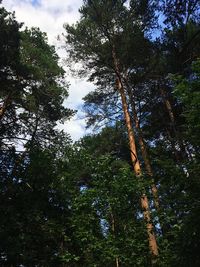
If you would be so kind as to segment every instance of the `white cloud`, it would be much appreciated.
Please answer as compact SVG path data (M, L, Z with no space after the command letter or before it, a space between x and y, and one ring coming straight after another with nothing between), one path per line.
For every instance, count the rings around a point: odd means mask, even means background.
M78 10L82 4L82 0L3 0L3 6L8 10L16 13L16 17L19 22L24 22L26 26L31 27L33 26L38 27L48 35L49 43L54 45L58 48L59 44L56 37L64 32L63 25L65 23L71 24L76 22L79 18L79 14ZM90 90L91 92L93 86L84 80L73 79L71 76L67 78L71 85L69 89L69 97L66 102L67 106L71 108L76 109L82 104L82 99ZM73 140L76 140L82 136L85 132L85 121L79 118L81 111L74 117L75 118L60 127L68 132L72 136ZM58 54L62 59L65 55L64 50L61 49L57 49Z
M78 114L73 117L70 121L68 121L63 125L64 124L59 124L58 127L60 130L63 130L70 134L74 141L78 140L79 139L83 136L83 132L85 134L92 132L85 129L86 125L85 120L84 120L80 118L81 114L81 112L78 113Z
M80 105L82 102L82 98L93 89L93 85L85 80L79 80L71 79L70 84L71 82L71 85L69 91L69 96L67 100L67 102L68 106L72 107L74 104L75 101L77 105L76 106Z
M82 1L80 0L41 0L36 2L40 4L32 4L37 1L25 0L3 0L3 4L8 10L16 12L16 18L20 21L24 22L26 26L37 26L43 31L48 33L50 44L56 39L57 35L63 33L63 24L67 22L71 24L75 22L79 19L79 14L78 10L81 5Z

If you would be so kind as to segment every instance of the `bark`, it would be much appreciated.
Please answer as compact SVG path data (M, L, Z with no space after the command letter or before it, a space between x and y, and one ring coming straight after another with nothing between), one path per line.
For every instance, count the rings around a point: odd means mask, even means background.
M171 103L167 97L165 90L162 88L160 88L160 92L163 100L165 104L169 117L172 124L172 126L174 129L174 131L176 131L175 126L175 118L172 107Z
M154 205L158 212L159 208L159 203L158 190L155 183L153 176L153 172L150 161L147 149L147 146L143 136L142 129L141 129L139 120L136 109L134 101L132 94L130 97L131 99L131 103L133 115L134 120L136 129L138 134L138 139L141 151L142 157L144 161L145 168L147 173L151 179L151 189L154 200Z
M115 220L114 216L112 212L112 208L110 213L111 219L111 227L114 238L115 236ZM119 257L116 257L115 260L116 267L119 267Z
M129 142L131 154L131 158L135 174L138 178L140 178L142 174L141 167L138 159L135 141L135 138L131 123L131 120L125 95L121 82L118 79L118 86L120 93L121 96L123 109L125 118L126 124L128 131ZM152 263L154 263L154 260L157 258L158 254L158 249L156 239L154 232L154 228L152 222L151 223L151 218L148 199L145 193L144 193L140 199L143 212L144 219L146 223L147 232L148 236L149 244L150 251L152 255Z
M171 125L171 127L177 142L177 144L181 152L181 159L179 155L179 160L178 157L176 155L179 154L180 154L176 147L176 145L172 137L170 141L174 142L173 143L174 152L175 156L176 156L177 162L181 163L182 159L183 161L185 157L186 158L189 160L190 160L190 156L187 151L187 147L184 144L179 132L177 131L176 122L176 121L172 105L169 99L168 98L166 93L164 89L162 88L160 88L160 92L165 105L167 111L170 119Z
M150 161L147 149L147 147L146 143L144 139L142 130L140 126L139 118L138 117L133 94L127 80L127 76L124 80L129 90L129 97L131 101L131 105L133 114L133 117L138 136L138 139L142 155L143 161L144 159L145 168L147 173L151 178L151 189L154 200L154 204L157 211L159 210L159 203L158 190L153 177L153 172Z
M135 138L131 122L131 119L128 108L127 101L122 81L121 82L121 77L118 65L118 61L116 57L115 50L113 47L112 53L114 66L117 78L117 87L121 97L122 104L124 115L125 120L128 133L129 143L131 154L131 159L134 171L135 174L138 179L141 178L142 174L141 167L138 159ZM144 192L140 199L141 205L143 212L144 220L145 220L148 237L149 247L151 255L152 265L156 264L158 255L158 248L153 225L151 220L151 216L149 206L149 202L147 197L145 193Z
M115 260L116 264L116 267L119 267L119 260L118 256Z

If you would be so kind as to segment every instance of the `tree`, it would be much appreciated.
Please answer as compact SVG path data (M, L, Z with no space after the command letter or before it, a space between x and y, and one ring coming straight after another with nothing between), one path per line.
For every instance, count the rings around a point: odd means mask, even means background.
M1 100L1 113L0 117L1 131L1 146L3 149L21 141L23 145L27 143L30 145L35 142L44 144L51 141L50 139L54 136L56 131L54 129L58 121L62 122L73 114L73 111L63 106L63 101L68 95L67 91L68 85L65 81L64 70L58 65L58 57L53 46L50 46L47 42L47 36L38 29L34 28L30 30L26 30L19 32L20 25L15 20L13 16L2 9L1 18L2 28L1 33L1 40L6 43L1 46L7 51L1 51L2 63L0 76L1 88L0 96ZM10 33L14 30L14 34Z
M0 93L1 104L0 109L0 130L1 134L0 143L0 160L1 164L0 175L1 220L0 243L0 258L1 266L61 266L66 258L73 257L70 252L72 247L68 246L68 250L63 251L63 243L65 239L69 239L67 222L70 212L70 193L64 189L66 185L61 176L64 164L60 161L65 149L70 151L69 136L60 131L55 129L57 122L66 120L74 113L62 104L68 95L67 90L68 86L64 80L64 70L58 64L59 59L54 48L48 44L46 35L36 28L19 31L21 25L15 20L14 16L1 7L0 12L0 41L2 45L0 51L0 82L1 86Z
M123 38L130 30L135 41L137 33L145 45L145 41L144 32L146 27L152 24L149 18L147 23L142 18L143 12L149 15L152 7L150 3L143 3L144 5L142 9L140 3L132 1L130 5L130 10L124 6L124 1L107 1L106 3L103 1L85 1L85 5L81 8L81 14L82 16L80 22L73 26L66 25L67 37L66 35L68 46L72 46L68 50L72 59L76 61L84 61L84 65L89 69L93 68L98 73L105 73L108 69L108 73L112 73L116 82L116 87L121 100L122 107L127 128L133 168L136 176L139 180L142 175L141 167L138 159L135 138L131 123L131 119L128 106L125 83L123 82L124 74L127 72L126 65L120 61L121 42L123 42ZM147 228L150 251L152 255L152 263L154 263L154 258L158 257L158 250L151 220L148 200L144 191L141 198L141 204ZM137 68L137 62L135 58L134 64L135 63L134 67ZM96 74L96 77L99 81L99 77Z
M130 164L126 162L128 150L126 137L123 137L123 130L121 133L114 128L108 127L98 134L94 136L86 136L75 145L75 155L72 157L76 159L77 172L75 170L75 176L79 182L80 192L74 200L72 223L74 236L82 250L77 253L80 259L76 262L83 266L100 266L104 264L107 266L139 266L143 265L150 266L151 262L148 251L147 237L138 199L144 187L150 186L141 182L139 185L137 179L134 183L132 170ZM112 132L112 140L106 138ZM127 153L122 152L127 150ZM107 143L106 147L103 145Z

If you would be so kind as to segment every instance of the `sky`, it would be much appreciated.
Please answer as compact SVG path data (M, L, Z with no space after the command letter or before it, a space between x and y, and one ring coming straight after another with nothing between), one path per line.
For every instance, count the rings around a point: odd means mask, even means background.
M47 33L49 42L50 44L55 46L58 54L60 57L62 63L66 57L64 49L61 49L61 43L57 40L57 36L65 32L63 28L64 23L68 23L71 24L76 22L79 18L79 14L78 10L82 4L82 0L3 0L2 5L9 11L15 11L16 18L20 22L24 22L25 26L30 27L34 26L39 27L42 31ZM59 125L59 128L64 129L68 133L69 133L74 141L79 139L81 137L86 133L85 126L85 120L83 119L84 115L81 110L81 106L83 102L82 99L87 93L93 89L93 85L82 79L75 79L69 75L67 71L67 80L70 84L69 91L69 96L66 102L67 107L78 110L78 112L74 117L74 118L67 122L63 125Z

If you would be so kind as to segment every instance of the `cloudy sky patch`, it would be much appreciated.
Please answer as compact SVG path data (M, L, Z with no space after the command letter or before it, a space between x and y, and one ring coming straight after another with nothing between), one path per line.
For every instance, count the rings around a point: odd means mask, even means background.
M47 33L49 41L49 43L55 46L59 55L62 59L66 56L64 50L60 49L61 45L57 39L58 35L62 35L64 31L63 26L65 22L71 24L76 22L79 18L79 14L78 10L82 4L82 0L3 0L2 4L7 10L12 12L15 11L16 17L19 22L24 22L25 26L32 27L39 27L42 31ZM69 96L66 102L69 108L78 109L83 104L82 99L87 93L93 89L93 86L84 80L76 79L68 75L67 79L70 83L69 92ZM85 132L85 121L82 119L83 115L80 110L78 113L71 121L60 127L68 132L72 136L73 140L79 139ZM60 61L64 63L64 60Z

